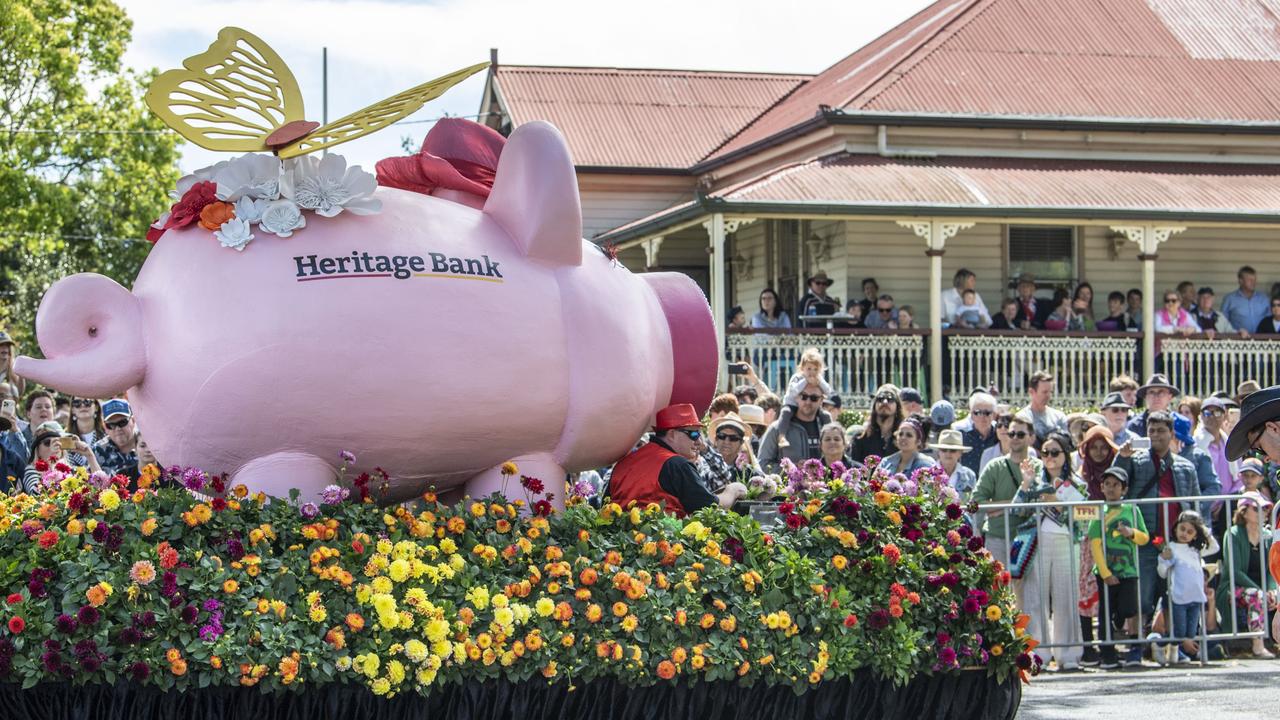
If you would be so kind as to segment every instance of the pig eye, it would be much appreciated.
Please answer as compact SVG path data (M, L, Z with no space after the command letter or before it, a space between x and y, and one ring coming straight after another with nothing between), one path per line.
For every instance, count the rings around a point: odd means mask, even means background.
M90 337L96 337L98 330L97 326L89 326L88 333Z

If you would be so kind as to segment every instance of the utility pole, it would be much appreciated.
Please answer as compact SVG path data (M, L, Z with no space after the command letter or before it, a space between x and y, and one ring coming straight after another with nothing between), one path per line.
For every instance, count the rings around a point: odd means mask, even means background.
M322 48L322 126L328 125L328 98L327 75L327 46ZM322 151L322 155L327 155L327 148Z

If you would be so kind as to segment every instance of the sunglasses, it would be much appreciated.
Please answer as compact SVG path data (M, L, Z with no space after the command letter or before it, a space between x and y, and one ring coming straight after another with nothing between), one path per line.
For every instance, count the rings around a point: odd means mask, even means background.
M722 441L741 442L744 436L731 433L717 433L715 437L718 440Z
M1175 297L1171 298L1166 298L1165 301L1166 304L1171 304L1178 303L1179 299Z
M77 408L92 407L96 404L94 400L85 400L77 399L72 401L72 406Z
M49 447L59 443L59 439L55 437L47 438L40 443L40 447Z
M878 404L895 404L895 398L891 396L883 396L881 397L877 397L875 401Z
M806 401L814 402L818 402L823 400L823 396L819 394L800 393L799 398Z
M986 417L994 414L994 411L990 410L975 410L971 411L972 416L973 415Z
M126 419L127 420L122 420L107 422L105 424L106 429L122 429L128 426L130 420Z
M1247 438L1249 442L1249 450L1254 451L1259 449L1257 445L1266 429L1265 424L1248 433Z
M1206 417L1213 417L1222 416L1226 414L1220 409L1214 408L1208 408L1203 410L1201 414Z
M1065 454L1062 450L1042 450L1041 455L1048 457L1055 458L1061 456Z
M1021 431L1009 431L1008 434L1009 437L1019 439L1025 438L1030 434L1026 431L1019 430Z
M880 313L885 314L891 313L893 308L892 307L888 308L883 308L877 307L877 311Z

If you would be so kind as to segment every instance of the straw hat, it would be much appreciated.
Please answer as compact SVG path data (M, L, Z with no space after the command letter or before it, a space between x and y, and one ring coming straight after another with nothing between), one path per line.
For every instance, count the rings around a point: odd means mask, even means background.
M972 448L963 444L963 437L960 431L952 429L947 429L939 433L938 440L930 445L933 449L940 449L970 451Z

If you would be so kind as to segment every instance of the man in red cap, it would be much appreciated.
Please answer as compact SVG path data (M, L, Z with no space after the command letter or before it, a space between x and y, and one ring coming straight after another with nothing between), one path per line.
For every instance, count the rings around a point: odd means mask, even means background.
M642 507L651 502L659 503L666 511L681 517L717 503L717 498L704 487L690 458L694 456L694 446L702 435L702 426L692 405L684 403L668 406L657 413L652 441L618 461L611 474L609 492L612 500L625 508L633 501Z

